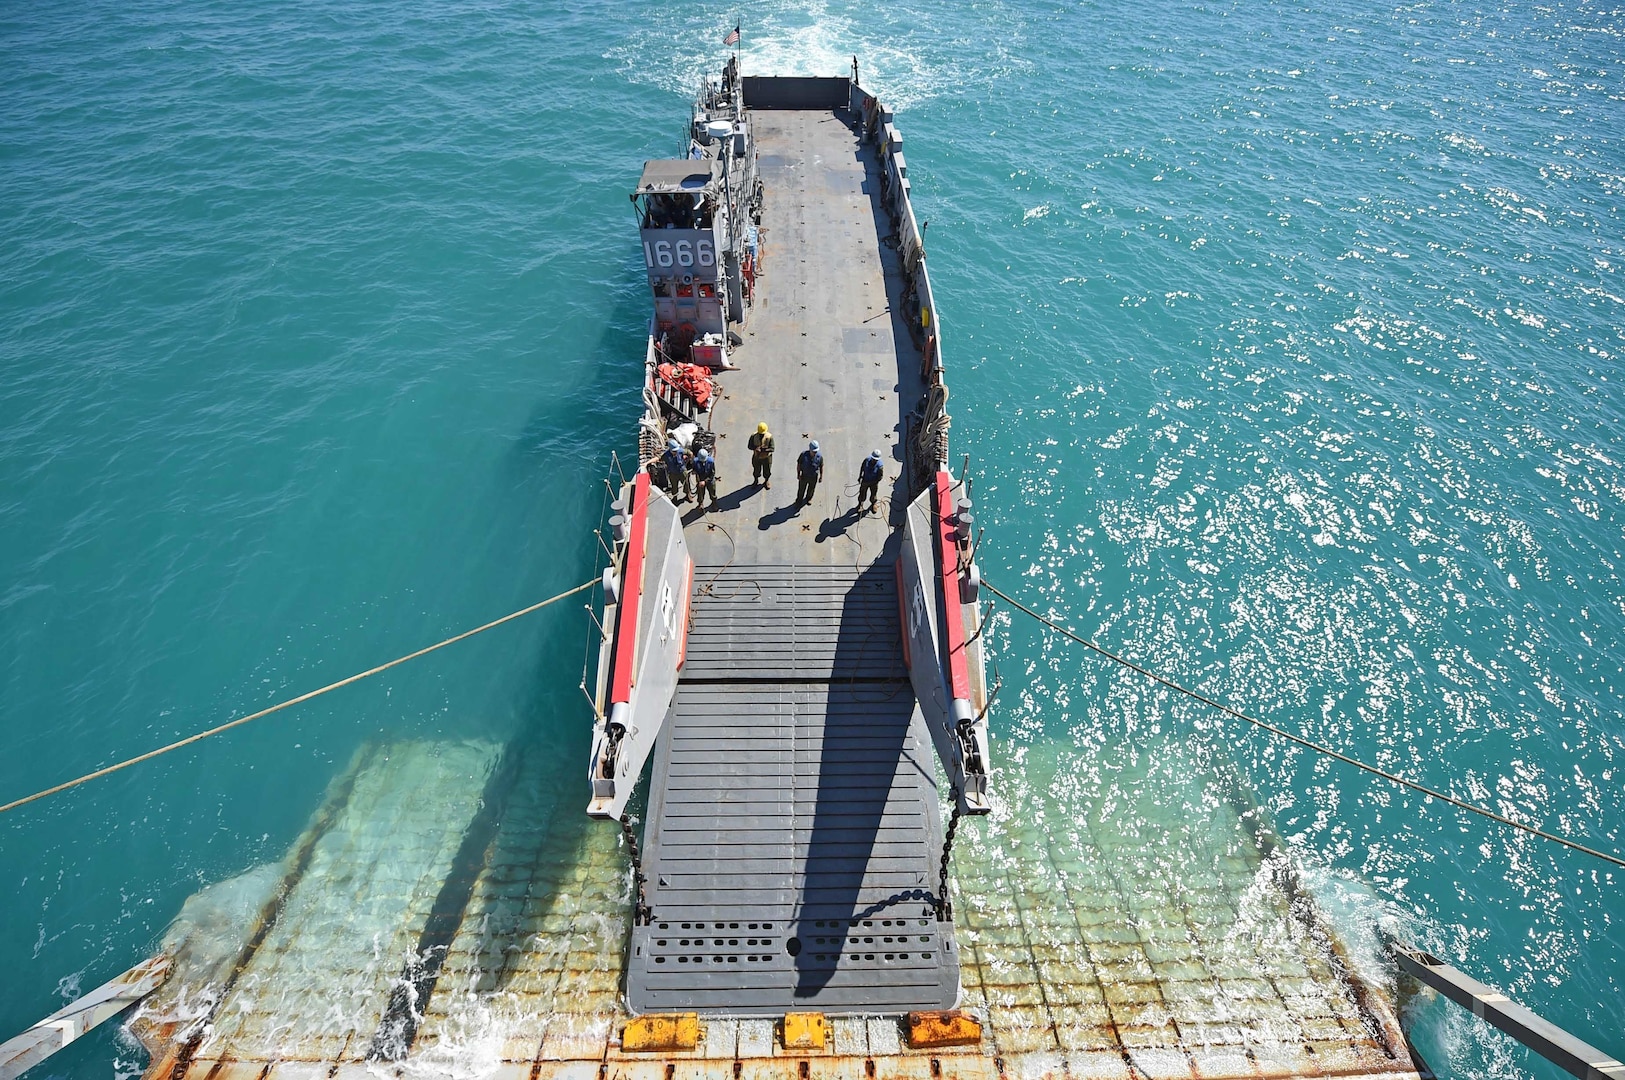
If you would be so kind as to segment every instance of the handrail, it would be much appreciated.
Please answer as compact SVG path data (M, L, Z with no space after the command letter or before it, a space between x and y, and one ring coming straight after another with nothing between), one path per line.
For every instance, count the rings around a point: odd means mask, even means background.
M1548 1021L1491 987L1477 981L1437 957L1398 942L1390 942L1390 949L1403 971L1511 1036L1526 1047L1582 1080L1625 1080L1625 1064Z
M168 956L157 956L141 963L37 1023L20 1035L0 1045L0 1080L13 1080L95 1027L119 1014L157 989L168 976L172 962Z
M921 404L919 422L912 426L911 458L915 463L910 482L915 491L925 489L938 469L946 469L949 456L947 398L942 352L941 329L926 262L923 229L916 220L909 193L910 187L901 150L902 138L886 108L852 80L850 110L861 117L860 136L876 146L881 166L882 200L894 221L899 254L918 308L917 312L899 312L910 320L910 333L919 335L925 391Z

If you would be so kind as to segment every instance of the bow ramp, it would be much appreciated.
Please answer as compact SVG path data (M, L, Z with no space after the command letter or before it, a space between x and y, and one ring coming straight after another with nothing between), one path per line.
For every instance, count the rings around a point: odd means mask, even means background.
M892 569L792 565L759 565L698 572L715 583L696 603L690 658L655 760L646 833L649 923L633 928L628 970L628 998L636 1011L688 1009L767 1014L815 1004L826 1011L891 1011L951 1007L958 990L958 955L951 922L939 921L934 903L941 838L931 745L898 652L898 607Z
M954 484L943 471L888 536L878 521L868 523L877 558L867 564L690 562L672 503L640 475L616 505L619 558L612 570L602 684L611 705L596 734L589 813L619 819L648 758L653 762L634 924L627 962L627 1001L637 1012L691 1010L750 1016L814 1007L831 1012L894 1012L952 1007L959 991L959 956L948 902L936 753L947 772L955 815L987 811L985 701L972 572L960 572L961 524L937 511L953 501ZM697 550L716 556L722 530L700 530Z

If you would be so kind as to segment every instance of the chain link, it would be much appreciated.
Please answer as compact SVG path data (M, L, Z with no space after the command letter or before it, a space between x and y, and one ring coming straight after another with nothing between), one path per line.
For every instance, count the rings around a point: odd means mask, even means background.
M636 925L649 925L653 919L653 912L647 901L645 882L637 839L627 815L623 814L619 819L623 838L628 848L633 875L633 881L635 894L634 919Z
M957 826L961 816L958 788L953 788L950 795L953 806L949 822L945 833L943 849L940 864L939 888L935 902L936 916L939 921L951 921L953 916L952 905L948 890L949 865Z

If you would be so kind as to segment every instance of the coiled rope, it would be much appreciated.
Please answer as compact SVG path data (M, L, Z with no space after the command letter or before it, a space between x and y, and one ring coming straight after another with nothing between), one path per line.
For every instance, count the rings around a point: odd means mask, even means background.
M598 583L594 579L567 591L431 645L335 682L158 748L13 801L0 806L1 814L44 798L70 789L152 759L360 681L517 619L586 590Z
M1625 859L1584 845L1462 800L1356 759L1334 749L1249 715L1133 662L1070 630L1009 596L983 579L983 587L1042 624L1114 663L1189 698L1311 750L1403 787L1506 826L1556 843L1620 867L1625 867Z

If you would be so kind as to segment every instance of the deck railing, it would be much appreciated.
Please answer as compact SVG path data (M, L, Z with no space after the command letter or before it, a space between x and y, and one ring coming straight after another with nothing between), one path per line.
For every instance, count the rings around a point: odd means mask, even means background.
M914 213L902 136L893 121L893 114L854 80L850 82L850 111L861 119L864 140L876 145L882 168L883 202L894 224L899 255L908 285L904 293L902 314L921 353L921 376L926 387L910 424L906 461L914 491L922 490L936 470L946 467L949 453L947 395L942 358L941 328L925 256L924 231Z

